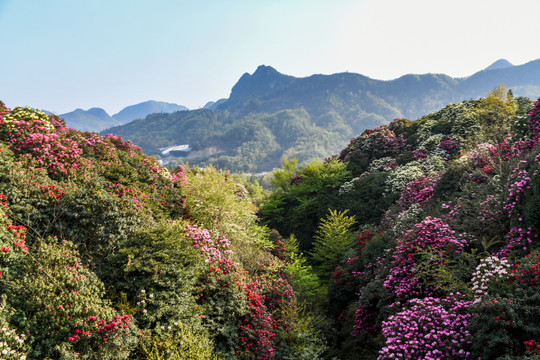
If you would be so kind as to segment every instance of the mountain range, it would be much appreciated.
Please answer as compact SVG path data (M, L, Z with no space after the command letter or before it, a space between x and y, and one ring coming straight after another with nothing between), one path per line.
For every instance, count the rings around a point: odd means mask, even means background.
M189 109L184 106L172 103L151 100L126 107L116 114L110 116L104 109L97 107L90 108L89 110L77 109L71 112L59 115L66 121L67 126L83 131L89 131L98 132L114 126L125 124L136 119L144 118L148 115L154 113L168 113L178 111L184 111Z
M151 114L144 118L106 130L129 140L142 147L145 153L160 156L159 148L176 145L189 145L192 150L186 158L192 164L212 164L216 166L238 171L266 171L278 166L283 157L297 157L300 162L316 157L326 157L334 154L352 138L368 128L372 128L399 118L414 119L439 109L449 103L485 97L489 91L502 84L513 91L514 96L523 96L535 99L540 95L540 58L519 66L515 66L505 60L499 60L482 70L468 77L455 78L442 74L409 74L390 81L376 80L360 74L346 72L329 75L318 74L302 78L282 74L270 66L260 65L253 74L245 73L232 88L229 98L209 103L202 109L170 113Z

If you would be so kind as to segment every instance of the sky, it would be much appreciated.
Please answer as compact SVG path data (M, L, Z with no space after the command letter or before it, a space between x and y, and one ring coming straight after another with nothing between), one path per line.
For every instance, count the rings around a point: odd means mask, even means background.
M260 64L271 66L282 73L298 77L345 72L359 73L375 79L388 80L407 74L443 73L455 77L467 77L504 57L516 66L540 58L537 37L540 33L540 1L535 0L201 0L0 0L0 98L8 107L29 106L61 114L80 108L102 107L112 116L126 106L149 100L166 101L197 109L212 101L228 97L232 87L244 73L253 73Z

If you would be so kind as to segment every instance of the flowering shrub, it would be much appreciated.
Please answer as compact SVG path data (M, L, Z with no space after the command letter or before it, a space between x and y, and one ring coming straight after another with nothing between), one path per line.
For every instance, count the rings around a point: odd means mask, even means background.
M208 265L207 270L200 278L198 288L199 296L198 303L204 307L201 316L203 323L212 334L219 334L216 338L216 346L222 353L247 359L274 359L275 342L279 342L294 327L295 307L295 295L290 285L280 277L270 276L250 276L231 260L232 251L228 249L230 244L226 238L217 236L212 232L194 225L188 224L184 231L192 242L192 246L200 250ZM282 336L275 336L279 332Z
M55 128L51 123L49 118L42 112L33 110L27 107L23 108L17 107L4 115L0 115L0 139L8 143L9 148L25 162L27 166L36 167L42 167L46 168L51 176L56 177L65 177L72 173L79 172L79 169L85 168L87 164L80 156L82 150L74 139L62 138L55 132Z
M355 176L360 174L366 170L369 165L373 160L388 157L395 158L403 152L407 147L406 141L403 134L397 135L387 127L381 126L374 129L369 129L356 138L351 139L350 143L347 148L341 152L339 159L349 163L348 168L352 171Z
M532 109L530 110L529 115L529 127L531 134L531 140L535 146L540 140L540 97L535 103Z
M480 143L472 150L466 155L471 165L477 168L482 168L493 163L497 155L497 146L487 143Z
M423 176L424 174L424 170L422 166L419 162L413 161L397 168L395 171L390 174L386 181L386 192L390 194L395 193L399 194L405 187L409 183Z
M414 160L418 160L423 159L428 157L429 153L426 149L422 148L419 148L412 151L412 156Z
M540 274L540 254L533 252L518 261L511 269L508 282L511 287L506 296L487 296L473 306L474 315L470 322L469 329L474 336L472 340L472 354L474 358L491 359L499 358L505 355L520 356L533 353L530 341L534 344L536 339L540 339L540 329L538 325L538 309L540 302L539 278Z
M470 342L469 338L470 334L467 328L468 321L472 315L469 311L471 301L466 301L462 295L458 293L442 299L430 297L422 299L411 299L404 305L402 310L395 315L390 316L387 321L383 321L382 332L386 339L386 343L379 353L378 360L399 358L408 359L430 359L434 360L445 359L468 359L470 354L465 349ZM392 306L400 306L399 302Z
M427 217L420 223L415 225L414 229L407 231L402 238L398 239L396 247L392 257L392 269L384 282L384 286L390 289L398 296L411 295L421 295L422 291L422 285L415 276L415 269L419 260L419 249L430 248L446 256L462 252L464 245L464 241L455 236L455 231L452 229L440 219L436 218ZM430 290L424 287L423 291Z
M439 148L439 144L442 142L445 137L443 134L436 134L430 136L426 139L420 143L420 147L424 148L429 151L431 152L435 151ZM444 149L440 149L443 150L444 153Z
M439 143L438 148L443 150L447 155L450 158L457 157L455 156L459 155L460 148L459 144L455 141L449 138L445 138Z
M413 204L406 210L402 211L395 217L394 222L391 229L392 234L397 238L402 237L403 233L410 229L414 227L414 225L422 221L426 216L425 211L420 204Z
M510 265L507 260L503 258L501 259L495 256L491 256L481 260L472 277L472 290L474 291L475 303L480 302L483 297L490 294L492 295L499 294L501 290L508 290L508 286L503 286L508 283Z
M440 177L436 174L429 175L425 175L408 183L403 190L399 199L398 203L403 210L407 210L411 205L415 204L419 204L427 202L432 196L435 185Z
M13 309L8 308L5 297L2 300L2 304L0 307L0 358L8 360L23 360L27 359L28 343L29 338L26 333L22 333L13 327L9 322L10 317L13 316Z
M17 265L7 288L8 298L13 307L21 310L15 317L19 328L28 329L32 340L31 354L39 358L65 352L84 354L89 359L123 359L128 357L136 339L133 333L135 328L129 315L116 312L111 306L109 301L104 299L103 284L86 267L82 266L72 245L68 242L56 243L56 239L49 240L35 245L37 249L28 255L25 261ZM35 263L41 265L35 268Z
M201 250L205 258L205 262L209 264L211 271L222 272L226 274L230 272L234 269L234 265L231 260L230 255L233 251L229 249L230 246L228 240L224 237L213 237L211 231L201 228L196 225L192 226L188 224L184 230L189 238L193 242L192 246ZM214 269L211 267L217 267Z

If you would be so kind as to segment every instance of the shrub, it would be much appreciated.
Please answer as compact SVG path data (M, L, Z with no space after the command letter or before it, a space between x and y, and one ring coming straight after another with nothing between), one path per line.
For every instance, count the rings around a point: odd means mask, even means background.
M11 277L6 290L11 305L18 310L14 317L19 328L28 329L32 339L32 348L29 352L33 357L57 356L68 353L78 353L89 359L123 359L128 357L137 340L134 333L136 329L130 315L116 312L105 298L103 285L94 274L81 264L73 245L68 242L57 243L56 238L34 244L35 250L30 252L21 263L16 266L15 272Z
M382 333L386 338L386 343L379 353L378 360L395 358L412 359L468 359L470 354L466 349L470 334L467 328L468 319L473 315L469 312L471 302L465 300L461 294L451 295L442 299L430 297L422 299L410 299L397 314L389 317L387 321L383 321ZM393 306L400 306L399 302Z
M430 248L447 256L461 252L464 246L464 240L459 239L451 228L440 219L436 218L427 217L420 223L415 225L414 229L410 230L404 234L402 238L398 239L396 247L392 257L392 268L383 285L390 289L398 296L413 295L421 295L423 291L431 292L430 286L420 283L419 279L415 276L415 270L421 258L420 257L419 249ZM429 259L424 259L424 261L429 261Z
M519 260L513 267L509 281L511 287L506 296L497 295L485 297L473 307L474 315L469 326L470 331L474 336L472 340L472 356L493 359L505 356L513 356L524 355L534 340L540 338L540 329L538 325L537 309L540 305L539 279L540 271L540 255L534 252Z

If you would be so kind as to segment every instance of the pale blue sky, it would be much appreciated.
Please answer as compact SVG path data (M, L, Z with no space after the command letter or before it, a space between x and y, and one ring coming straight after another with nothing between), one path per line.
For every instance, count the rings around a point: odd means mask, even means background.
M355 0L201 0L197 1L169 0L0 0L0 99L10 107L25 105L61 113L79 108L102 107L112 115L126 106L151 99L178 103L192 109L201 107L208 101L230 96L230 89L244 72L252 73L261 64L272 66L282 73L300 77L318 73L357 72L376 79L392 79L408 73L445 73L452 76L468 76L502 57L517 65L540 58L540 50L538 46L540 1L536 0Z

